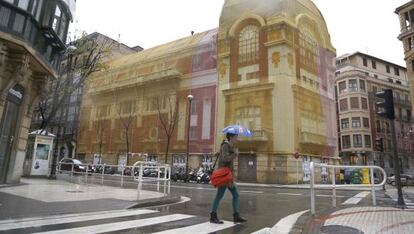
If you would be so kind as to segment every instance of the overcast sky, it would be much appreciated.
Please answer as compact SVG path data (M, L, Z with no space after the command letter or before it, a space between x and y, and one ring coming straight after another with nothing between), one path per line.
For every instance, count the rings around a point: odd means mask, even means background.
M115 1L105 0L77 0L77 8L76 19L71 30L73 35L75 30L82 30L90 33L96 31L116 39L120 36L120 41L130 46L139 46L148 48L190 35L190 31L200 32L218 27L219 17L224 0L119 0ZM361 51L404 66L402 43L397 38L400 31L398 17L393 10L410 0L314 0L327 21L333 43L337 50L337 55Z

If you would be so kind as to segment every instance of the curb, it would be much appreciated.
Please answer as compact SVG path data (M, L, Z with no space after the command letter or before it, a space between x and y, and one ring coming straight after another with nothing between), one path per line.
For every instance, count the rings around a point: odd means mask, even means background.
M143 208L154 207L159 206L168 205L180 202L182 199L182 197L177 195L168 195L167 197L148 199L142 200L126 208L127 209L132 209Z
M250 187L269 188L276 188L295 189L310 189L310 187L308 184L302 185L288 185L268 184L261 184L247 183L243 183L237 182L237 186L242 187ZM355 188L350 187L350 188L337 187L336 190L349 191L371 191L371 189L369 188L359 188L353 187ZM333 190L330 188L318 188L318 190Z

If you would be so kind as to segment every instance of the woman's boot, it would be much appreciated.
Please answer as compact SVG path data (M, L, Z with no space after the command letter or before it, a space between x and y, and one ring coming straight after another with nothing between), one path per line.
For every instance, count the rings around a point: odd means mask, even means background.
M234 213L233 215L234 219L234 223L240 223L247 222L247 220L241 217L239 213Z
M210 218L210 223L219 224L224 224L224 222L219 220L216 212L213 212L209 215L211 215Z

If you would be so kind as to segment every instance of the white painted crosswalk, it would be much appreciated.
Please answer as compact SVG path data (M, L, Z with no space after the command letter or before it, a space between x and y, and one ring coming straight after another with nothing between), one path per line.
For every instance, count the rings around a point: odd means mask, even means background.
M165 234L182 233L195 233L199 234L216 232L231 228L237 225L232 222L226 222L220 225L207 222L208 218L199 217L185 214L173 214L160 212L155 210L143 209L135 210L121 210L97 212L59 215L48 216L29 218L4 220L0 221L0 233L7 233L12 231L14 233L62 234L98 233L117 232L121 233L124 231L145 229L144 233L161 233Z
M348 199L344 202L343 201L342 205L353 205L357 204L363 199L371 193L369 192L366 191L359 193L356 195Z

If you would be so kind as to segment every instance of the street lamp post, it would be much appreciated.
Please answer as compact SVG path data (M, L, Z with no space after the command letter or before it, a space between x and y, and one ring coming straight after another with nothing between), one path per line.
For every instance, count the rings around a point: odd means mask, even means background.
M190 134L191 116L191 110L192 102L194 98L194 96L192 96L191 94L187 96L188 102L188 111L187 128L187 134L186 151L186 172L188 175L189 167L189 152Z

